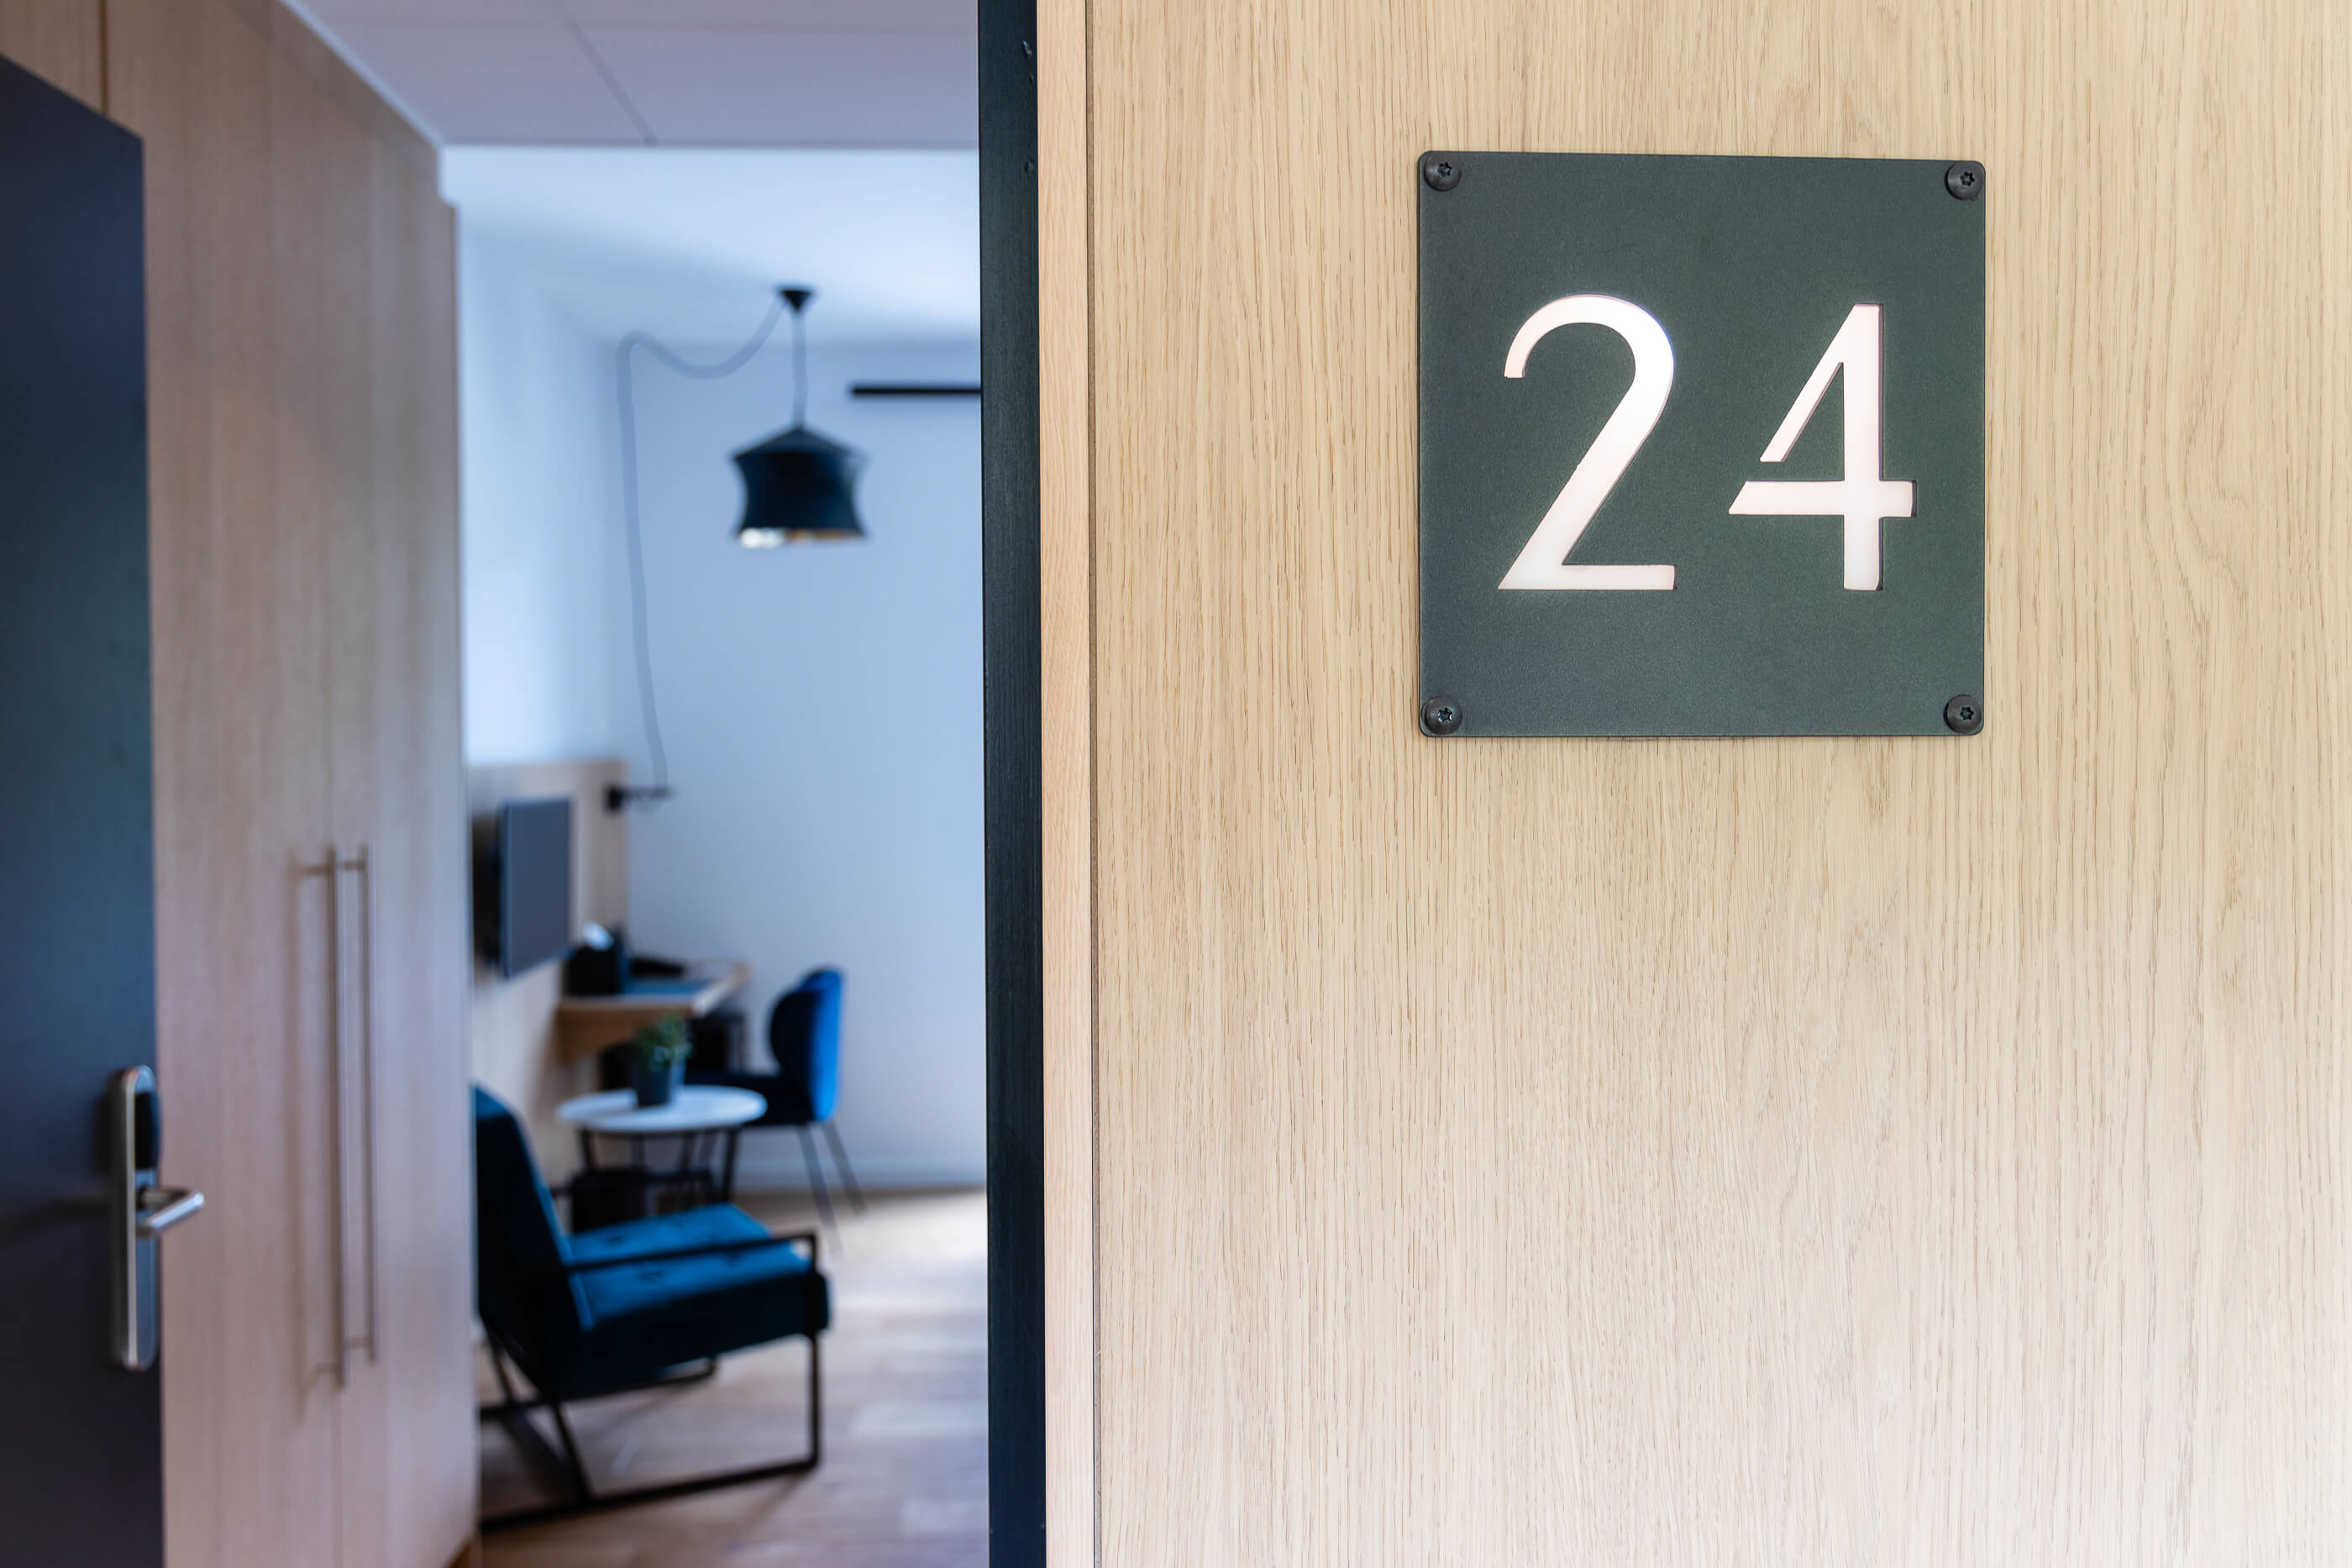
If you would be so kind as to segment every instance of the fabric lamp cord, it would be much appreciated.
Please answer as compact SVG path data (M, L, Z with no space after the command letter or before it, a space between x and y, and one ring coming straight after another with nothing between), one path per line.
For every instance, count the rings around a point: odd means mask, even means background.
M641 349L678 374L698 381L720 381L745 368L768 342L785 311L789 294L801 295L792 305L795 324L795 423L802 422L805 402L805 359L801 311L807 291L793 290L780 293L756 333L739 351L713 364L698 364L685 359L646 332L632 332L622 340L616 350L616 381L621 418L620 437L624 525L630 576L633 635L642 723L653 777L650 786L618 789L611 796L618 803L656 804L671 793L666 750L659 723L651 652L639 494L639 465L634 396L634 352Z
M804 309L807 295L801 291L790 291L783 297L791 305L793 324L794 382L793 428L805 428L806 384Z

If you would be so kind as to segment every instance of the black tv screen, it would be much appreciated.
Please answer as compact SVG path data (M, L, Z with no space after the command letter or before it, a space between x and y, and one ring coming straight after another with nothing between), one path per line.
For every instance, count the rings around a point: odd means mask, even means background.
M559 798L509 801L499 809L497 839L499 904L499 965L502 974L510 977L567 953L572 944L572 800Z

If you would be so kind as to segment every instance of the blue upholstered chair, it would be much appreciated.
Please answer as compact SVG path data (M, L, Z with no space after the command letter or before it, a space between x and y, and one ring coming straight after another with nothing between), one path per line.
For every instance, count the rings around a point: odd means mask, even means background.
M821 1458L821 1391L818 1336L830 1323L829 1284L818 1266L816 1232L776 1236L734 1205L714 1205L569 1236L562 1227L520 1124L505 1105L478 1086L474 1091L478 1308L504 1400L483 1413L505 1426L528 1457L562 1480L571 1496L555 1506L484 1519L485 1531L809 1471ZM598 1492L587 1473L563 1408L568 1401L709 1376L724 1354L794 1335L809 1342L809 1446L802 1458L618 1492ZM552 1417L557 1442L551 1444L529 1417L542 1406ZM528 1381L536 1397L520 1397L507 1371L510 1363Z
M835 1223L829 1196L811 1128L823 1129L853 1206L862 1213L866 1206L834 1119L838 1099L843 977L837 969L822 967L806 974L795 988L779 997L769 1016L769 1042L779 1070L772 1073L748 1072L735 1063L690 1061L685 1075L688 1082L741 1087L763 1095L768 1112L751 1126L793 1126L799 1134L814 1197L824 1225Z

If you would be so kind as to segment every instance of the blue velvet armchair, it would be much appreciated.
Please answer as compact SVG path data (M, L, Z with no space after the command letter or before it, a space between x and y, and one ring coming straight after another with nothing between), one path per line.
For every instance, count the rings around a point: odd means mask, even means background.
M504 1104L477 1086L475 1092L478 1308L504 1400L483 1413L506 1427L527 1454L562 1483L570 1496L555 1506L484 1519L486 1531L589 1511L633 1505L813 1469L822 1453L819 1335L830 1325L830 1287L818 1264L816 1233L774 1235L741 1209L723 1203L567 1236L518 1120ZM722 1354L796 1335L809 1341L809 1450L804 1458L619 1492L598 1492L587 1473L563 1408L566 1402L712 1375ZM529 1416L541 1406L551 1415L556 1438L551 1444ZM527 1380L536 1397L522 1398L509 1375L509 1364Z

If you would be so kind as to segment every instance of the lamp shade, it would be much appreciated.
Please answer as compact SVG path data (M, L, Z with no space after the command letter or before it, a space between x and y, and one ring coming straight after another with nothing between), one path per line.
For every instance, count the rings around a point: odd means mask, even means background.
M745 507L735 535L739 543L749 548L772 548L789 541L859 539L866 536L854 505L853 486L865 462L861 455L798 424L732 455L745 486Z

